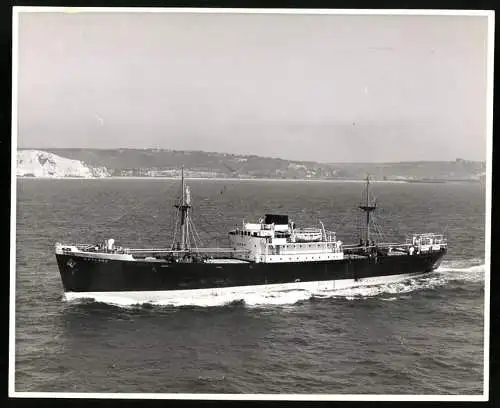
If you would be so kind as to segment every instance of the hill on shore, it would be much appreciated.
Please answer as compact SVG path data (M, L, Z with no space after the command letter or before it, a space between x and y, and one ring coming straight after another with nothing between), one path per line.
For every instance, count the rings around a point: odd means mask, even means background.
M97 149L75 148L46 148L44 149L20 149L18 155L18 175L24 175L31 172L22 168L23 164L19 162L19 157L34 157L34 152L38 152L36 157L43 153L49 157L57 157L68 166L67 159L89 169L90 174L102 176L177 176L182 165L188 176L196 177L306 179L362 179L369 173L372 178L380 180L425 180L429 181L468 180L478 180L485 176L485 162L463 160L431 162L361 163L322 163L306 161L298 161L258 156L196 151L179 151L163 149ZM54 163L51 168L53 173L61 174Z

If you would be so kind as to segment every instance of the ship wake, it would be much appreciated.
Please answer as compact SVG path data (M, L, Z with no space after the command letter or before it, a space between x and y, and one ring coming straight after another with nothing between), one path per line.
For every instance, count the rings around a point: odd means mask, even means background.
M292 306L298 303L312 299L343 299L348 301L373 298L377 297L384 301L392 301L408 299L411 293L444 287L455 282L479 283L484 282L486 265L479 260L457 261L445 262L433 273L415 277L400 275L396 281L384 282L373 282L369 280L358 282L346 282L344 288L323 289L317 282L315 287L310 284L303 288L278 288L274 290L270 287L248 290L248 288L240 291L229 288L222 291L211 291L203 293L185 293L173 295L168 292L152 292L148 294L135 292L113 293L97 293L87 294L73 298L66 296L66 300L81 302L93 301L122 307L159 306L181 307L185 306L206 307L218 307L237 303L241 303L248 307Z

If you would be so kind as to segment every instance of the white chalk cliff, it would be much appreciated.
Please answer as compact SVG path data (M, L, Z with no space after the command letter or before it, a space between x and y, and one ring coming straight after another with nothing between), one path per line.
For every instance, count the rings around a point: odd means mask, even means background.
M62 157L48 152L37 150L19 150L17 153L17 168L16 175L19 177L27 176L44 178L79 177L83 178L106 177L110 174L105 167L93 167L85 165L82 161L74 160Z

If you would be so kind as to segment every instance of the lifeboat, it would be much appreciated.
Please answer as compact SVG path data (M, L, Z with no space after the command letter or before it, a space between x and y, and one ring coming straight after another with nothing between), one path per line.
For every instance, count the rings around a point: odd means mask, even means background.
M322 230L318 228L301 228L303 229L298 229L294 230L295 240L297 242L314 242L321 241L322 237Z

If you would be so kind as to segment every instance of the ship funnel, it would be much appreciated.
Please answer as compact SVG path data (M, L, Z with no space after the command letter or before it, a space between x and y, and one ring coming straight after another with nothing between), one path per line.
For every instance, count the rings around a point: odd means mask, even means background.
M107 249L111 251L112 250L113 250L115 240L111 238L107 240Z

